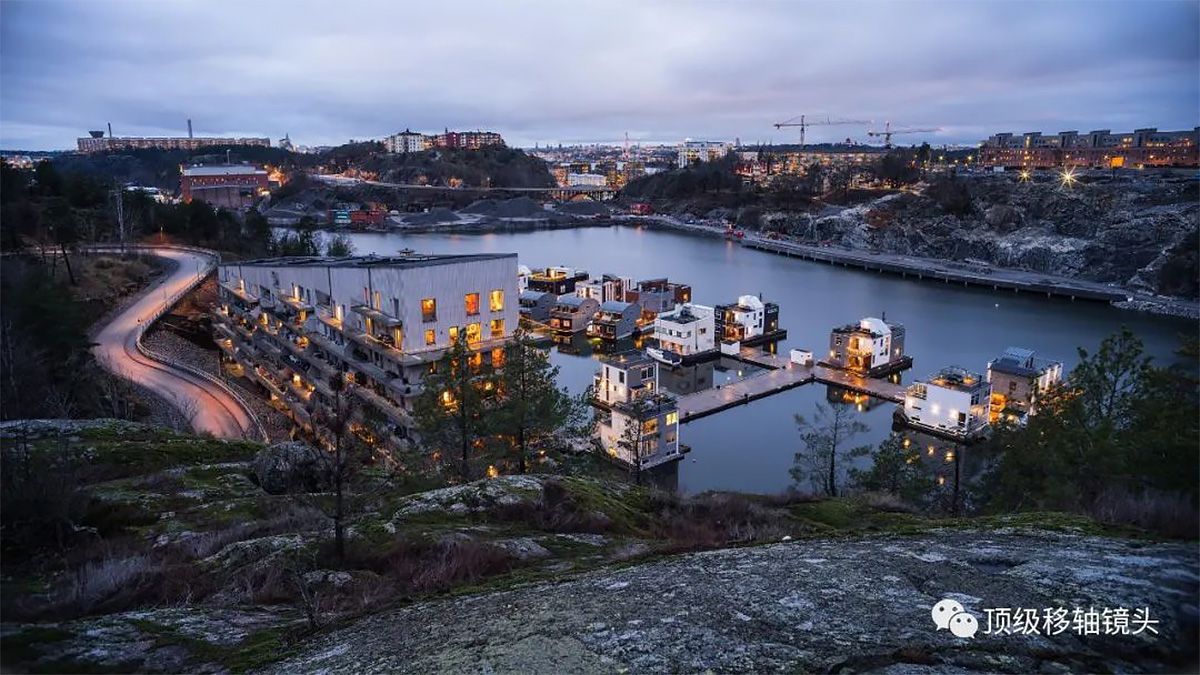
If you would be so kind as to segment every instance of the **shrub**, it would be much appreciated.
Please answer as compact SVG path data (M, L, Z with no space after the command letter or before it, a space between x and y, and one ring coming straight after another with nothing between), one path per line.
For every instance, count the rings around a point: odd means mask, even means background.
M1183 493L1146 490L1135 493L1123 488L1110 488L1103 491L1088 510L1088 514L1097 521L1108 525L1131 526L1173 538L1195 538L1200 531L1200 517L1192 496Z

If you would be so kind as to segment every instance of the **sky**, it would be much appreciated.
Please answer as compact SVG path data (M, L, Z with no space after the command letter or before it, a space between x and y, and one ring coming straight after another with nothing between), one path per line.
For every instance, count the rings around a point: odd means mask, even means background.
M189 117L198 135L284 136L301 145L329 145L384 136L400 130L493 129L515 146L623 141L676 143L686 138L750 142L796 142L796 129L775 130L773 124L802 114L868 122L808 129L807 142L868 139L867 129L884 125L940 129L896 138L896 142L975 143L998 131L1126 130L1148 126L1174 130L1200 126L1200 1L894 2L743 1L739 2L639 2L634 0L401 2L230 0L84 0L0 0L0 149L74 149L75 139L110 122L116 136L185 135Z

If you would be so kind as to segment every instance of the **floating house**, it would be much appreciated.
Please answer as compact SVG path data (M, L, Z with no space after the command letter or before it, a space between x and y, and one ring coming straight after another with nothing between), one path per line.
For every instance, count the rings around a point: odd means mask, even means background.
M615 275L605 274L599 278L590 279L576 283L575 293L580 296L594 299L601 303L625 300L626 289L633 286L632 279L615 277Z
M549 326L557 333L564 336L585 331L599 308L599 304L596 300L568 294L558 297L550 312Z
M1048 389L1062 380L1063 362L1038 358L1033 350L1009 346L1000 357L988 362L987 379L991 386L990 409L990 419L993 423L1002 418L1012 422L1021 422L1029 415L1035 414L1038 400Z
M639 305L642 312L642 325L650 325L658 314L673 310L677 304L687 303L691 301L691 295L692 291L690 285L670 282L666 277L639 281L635 289L627 289L625 300Z
M904 354L905 328L900 324L887 322L879 318L867 317L856 323L835 328L831 331L828 358L821 363L826 366L850 371L864 376L878 377L911 367L912 359Z
M736 354L742 345L755 345L774 337L783 337L779 327L779 306L774 303L763 302L761 296L743 295L733 304L714 306L715 326L717 337L722 343L722 351Z
M592 403L599 409L597 431L601 446L610 457L629 467L647 469L682 458L679 440L679 414L675 397L658 389L658 364L640 351L601 358L601 367L594 380L595 397Z
M588 280L589 276L586 271L563 267L549 267L541 270L535 270L528 276L527 285L528 290L552 293L557 296L575 293L577 284Z
M989 425L990 399L991 386L982 376L958 367L949 367L922 381L915 382L907 388L904 402L899 411L908 425L959 438L975 436Z
M613 300L601 303L599 309L588 328L589 335L603 339L613 341L632 336L638 327L638 319L640 315L639 307L631 303Z
M683 303L670 312L659 314L654 323L654 336L658 342L660 348L670 351L685 357L694 356L714 351L716 347L714 308L690 303Z
M550 318L550 313L558 299L553 293L525 290L520 292L519 299L519 310L521 317L540 323L547 323Z

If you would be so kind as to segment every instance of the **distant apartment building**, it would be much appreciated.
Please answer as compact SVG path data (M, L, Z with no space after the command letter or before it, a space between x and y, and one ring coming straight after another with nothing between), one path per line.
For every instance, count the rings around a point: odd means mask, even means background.
M1010 347L999 357L988 363L987 379L991 386L990 419L994 422L1003 417L1012 422L1020 422L1029 415L1035 414L1039 398L1052 386L1061 382L1063 373L1063 362L1038 358L1033 350Z
M566 185L570 187L603 187L607 185L608 181L607 176L603 174L583 173L569 173L567 177Z
M447 130L443 133L428 137L428 147L435 148L458 149L477 149L495 146L505 146L504 140L499 133L488 131L451 131Z
M385 440L397 443L413 436L412 406L423 387L424 379L452 343L463 340L472 352L472 366L501 363L504 347L517 325L516 254L442 255L411 254L393 257L362 256L341 258L297 257L225 263L218 266L219 306L213 317L216 340L228 368L259 384L270 396L272 404L314 433L323 434L316 421L334 405L334 380L345 381L345 394L379 414L359 416L361 424L370 419L383 420Z
M907 423L912 426L948 434L955 437L966 437L974 435L989 424L990 386L984 378L977 374L955 367L949 367L922 381L915 382L907 388L904 402L900 410Z
M600 443L608 455L628 466L646 469L682 458L679 441L679 412L675 397L659 389L657 362L638 352L602 358L600 369L594 380L594 405L601 411L597 420L597 431Z
M187 203L194 199L204 201L213 206L234 209L248 208L261 196L267 194L269 187L269 179L267 170L251 165L218 165L216 166L190 166L182 169L180 186L182 200Z
M1145 128L1130 132L1114 133L1107 129L1088 132L1066 131L1055 134L1031 132L1020 135L1009 133L998 133L988 138L980 147L980 164L987 166L1039 169L1077 166L1094 168L1181 167L1200 167L1200 127L1185 131L1160 131L1155 128Z
M419 152L425 150L429 147L429 139L423 134L406 129L403 131L389 136L384 139L384 143L386 150L390 153L399 154Z
M239 138L203 137L126 137L96 136L96 131L91 137L77 139L78 152L89 153L128 150L153 149L168 150L195 150L207 147L220 146L247 146L270 147L272 142L267 137Z
M685 302L669 312L659 314L655 320L654 329L654 336L661 348L685 357L713 351L716 347L714 309L710 307Z
M828 356L822 363L828 366L851 371L863 375L878 376L907 366L911 361L904 353L905 328L900 324L887 322L881 318L867 317L856 323L835 328L831 331Z
M726 142L698 141L687 140L678 146L677 159L677 167L682 168L698 163L719 160L733 150L733 144Z

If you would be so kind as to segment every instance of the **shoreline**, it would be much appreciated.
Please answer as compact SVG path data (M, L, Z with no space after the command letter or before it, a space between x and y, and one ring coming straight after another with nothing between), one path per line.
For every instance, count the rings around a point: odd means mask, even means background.
M668 216L614 216L610 218L530 219L487 219L466 223L459 222L395 227L384 230L325 230L334 233L413 234L476 234L511 233L617 226L658 229L707 238L724 239L724 232L714 227L679 222ZM1084 301L1104 303L1117 309L1188 320L1200 320L1200 302L1179 298L1165 298L1121 286L1011 268L992 267L988 269L1008 275L1037 275L1039 283L1025 292L1032 293L1045 293L1067 297L1074 295ZM928 282L948 283L945 276L957 282L979 287L1000 286L983 278L971 280L970 275L947 270L955 262L941 259L878 253L866 250L822 249L820 259L813 257L813 261L848 267L859 267L863 256L880 256L888 259L888 273ZM738 242L742 246L777 255L809 259L809 255L794 255L772 248L788 246L803 252L814 247L791 242L753 238L750 243ZM1102 297L1101 287L1108 289L1110 297Z

